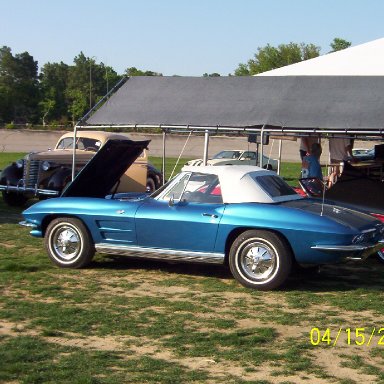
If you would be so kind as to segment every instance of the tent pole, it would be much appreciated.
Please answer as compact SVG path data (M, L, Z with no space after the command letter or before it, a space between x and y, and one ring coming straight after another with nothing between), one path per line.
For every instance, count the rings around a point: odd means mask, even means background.
M277 174L280 175L280 174L281 168L280 170L281 164L282 148L282 141L280 138L279 142L278 159L278 163Z
M259 165L262 169L263 165L263 156L264 138L264 133L265 123L262 127L260 134L260 144L261 142L259 157Z
M162 159L162 183L164 186L165 182L165 160L166 152L165 148L166 144L166 131L164 128L163 133L163 142Z
M203 165L207 165L208 158L208 154L209 138L209 130L205 130L205 137L204 148Z
M72 161L72 172L71 176L72 180L73 181L75 177L75 173L76 159L76 143L77 129L77 125L75 125L74 129L73 144Z

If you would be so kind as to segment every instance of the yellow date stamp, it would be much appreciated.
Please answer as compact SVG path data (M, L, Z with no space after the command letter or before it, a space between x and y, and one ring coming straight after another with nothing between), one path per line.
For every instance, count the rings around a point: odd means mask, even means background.
M343 343L349 345L364 346L368 346L372 345L377 346L384 346L384 327L369 327L371 328L361 327L351 328L349 327L345 328L341 327L337 329L326 328L322 329L314 326L309 333L309 337L310 343L314 346L326 345L329 346L335 346Z

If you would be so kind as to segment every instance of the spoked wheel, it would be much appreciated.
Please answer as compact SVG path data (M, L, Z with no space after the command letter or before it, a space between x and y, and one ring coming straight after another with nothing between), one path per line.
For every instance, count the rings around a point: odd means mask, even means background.
M284 283L292 269L292 253L290 248L286 241L280 236L272 232L255 230L249 230L240 234L231 246L229 257L229 263L232 274L241 284L247 287L262 290L269 290L277 288Z
M49 256L54 263L63 268L80 268L85 266L90 263L95 252L91 237L86 227L80 220L72 218L59 218L52 221L47 228L45 239L45 245Z
M148 179L147 177L146 186L146 191L150 193L153 193L156 189L156 185L154 180L153 179L149 177Z
M384 263L384 247L379 251L377 252L377 256L380 262Z

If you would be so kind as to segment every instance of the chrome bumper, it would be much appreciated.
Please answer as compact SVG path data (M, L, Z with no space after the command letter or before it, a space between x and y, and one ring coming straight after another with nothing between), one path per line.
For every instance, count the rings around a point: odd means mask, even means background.
M37 186L34 188L30 187L18 186L4 185L0 185L0 191L17 193L20 194L32 194L35 196L43 195L50 196L58 196L59 192L57 191L37 188Z
M382 250L384 246L384 238L377 243L372 245L357 244L345 245L320 245L312 246L311 249L327 252L346 253L345 260L362 260Z
M37 226L36 224L29 222L25 221L21 221L20 223L19 221L19 225L30 228L36 228Z

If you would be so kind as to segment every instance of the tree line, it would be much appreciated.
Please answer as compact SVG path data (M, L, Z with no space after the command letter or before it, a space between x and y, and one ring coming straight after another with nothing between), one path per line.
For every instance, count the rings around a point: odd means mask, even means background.
M74 58L73 65L62 63L45 63L39 71L38 62L27 52L13 54L11 48L4 46L0 50L0 126L12 127L19 124L58 125L62 126L73 125L83 116L116 84L125 76L162 76L162 74L154 71L143 71L134 67L127 68L123 74L118 74L113 68L102 63L97 63L94 58L86 57L83 52ZM264 47L259 47L253 58L246 63L240 63L234 71L234 76L249 76L319 56L321 48L313 44L306 44L288 43L275 47L268 45ZM331 52L347 48L352 45L349 41L336 37L331 44ZM202 76L221 76L217 73L206 73Z

